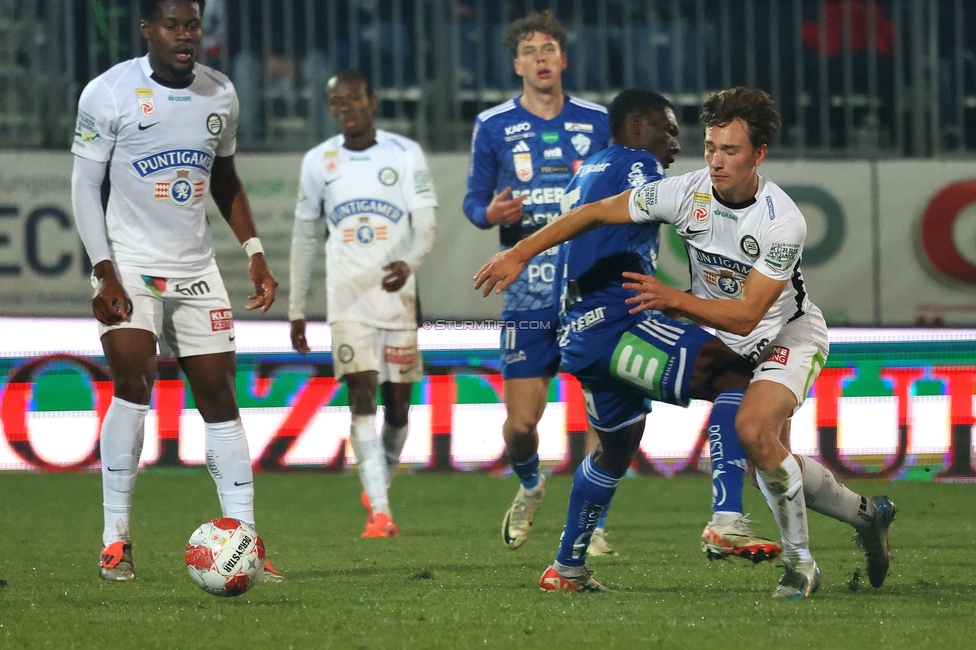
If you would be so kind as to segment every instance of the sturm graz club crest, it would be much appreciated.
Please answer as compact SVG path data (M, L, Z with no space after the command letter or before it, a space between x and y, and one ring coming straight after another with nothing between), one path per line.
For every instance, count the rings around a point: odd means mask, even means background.
M757 240L752 235L745 235L740 242L740 248L745 254L751 257L758 257L760 250Z
M207 130L213 135L218 135L222 129L222 120L219 115L215 113L211 113L207 118L206 123Z
M386 186L390 186L397 182L398 176L394 169L388 167L382 169L379 173L378 178L381 183Z
M354 357L354 351L352 347L346 344L339 345L337 352L337 356L340 361L344 363L350 362Z

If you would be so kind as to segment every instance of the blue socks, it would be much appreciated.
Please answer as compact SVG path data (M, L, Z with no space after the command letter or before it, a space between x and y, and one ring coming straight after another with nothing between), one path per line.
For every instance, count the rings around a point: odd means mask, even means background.
M741 388L722 392L715 400L708 422L708 443L712 469L713 498L712 505L713 512L729 512L742 513L742 496L745 470L747 466L745 454L740 444L735 426L735 420L738 408L745 391Z
M609 501L604 507L599 519L594 529L605 529L605 525L609 512L611 503L610 505Z
M537 453L530 457L523 459L511 459L513 471L519 478L523 487L527 490L531 490L537 486L539 482L539 457Z
M581 567L585 564L586 552L592 532L614 494L622 476L616 476L598 468L593 462L591 454L584 460L576 471L570 497L566 524L562 536L556 558L556 563L564 567Z

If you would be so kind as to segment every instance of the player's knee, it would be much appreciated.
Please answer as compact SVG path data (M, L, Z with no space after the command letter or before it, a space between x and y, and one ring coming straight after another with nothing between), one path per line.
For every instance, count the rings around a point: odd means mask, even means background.
M623 476L633 461L634 451L631 445L627 444L608 446L594 452L594 463L601 469L617 476Z
M764 446L764 439L767 435L762 421L749 412L740 411L736 417L735 425L741 446L748 456L755 457Z
M407 426L409 410L409 404L396 404L384 407L384 420L386 424L396 428Z
M142 374L129 374L122 373L113 375L113 387L115 396L128 402L135 404L148 404L150 399L151 392L153 384L153 378Z
M377 409L375 395L366 393L349 391L349 406L350 410L353 415L375 415Z
M510 409L508 413L507 424L511 435L518 437L534 436L538 422L541 418L535 415L535 413L522 410L514 410Z

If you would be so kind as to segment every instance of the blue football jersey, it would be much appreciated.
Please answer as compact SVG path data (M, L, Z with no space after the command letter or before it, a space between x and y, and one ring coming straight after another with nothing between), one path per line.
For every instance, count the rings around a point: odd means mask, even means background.
M567 98L559 115L551 120L541 119L523 108L517 97L480 114L475 122L464 212L470 221L481 228L490 228L484 214L495 193L511 187L513 197L525 196L522 222L499 228L501 248L509 248L558 216L564 188L584 159L607 147L610 138L606 107L575 98ZM553 306L553 286L558 248L538 255L528 263L520 277L507 288L504 298L505 312L543 309Z
M607 226L595 229L561 246L557 262L556 294L559 298L561 328L560 343L564 366L571 371L585 367L597 359L606 349L601 343L605 340L608 345L636 318L628 313L630 306L623 302L634 294L622 288L622 272L629 271L650 275L655 275L659 243L659 221L640 224ZM611 146L587 159L566 187L564 206L565 210L604 199L664 177L664 169L657 157L645 150L634 150L618 145Z

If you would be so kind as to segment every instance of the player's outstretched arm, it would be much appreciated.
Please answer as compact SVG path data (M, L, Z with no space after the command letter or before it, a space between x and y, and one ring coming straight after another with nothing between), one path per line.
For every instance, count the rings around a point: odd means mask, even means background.
M655 277L629 272L622 273L627 281L621 286L638 293L625 301L632 306L630 314L646 310L674 310L680 315L700 324L741 336L746 336L752 332L779 297L787 284L787 280L774 280L753 269L749 273L744 284L741 299L703 299L668 286Z
M597 202L583 205L568 211L555 220L518 243L512 248L497 254L475 275L475 290L484 286L483 296L487 296L494 289L495 293L501 293L518 277L527 262L536 255L554 246L572 239L603 225L624 224L632 223L628 206L631 189L617 195Z
M248 272L255 288L255 293L248 296L249 303L245 307L249 310L260 308L263 313L267 312L275 300L275 294L278 284L268 266L257 233L248 199L243 186L236 172L233 156L215 157L211 177L211 193L222 215L248 254L250 258Z

